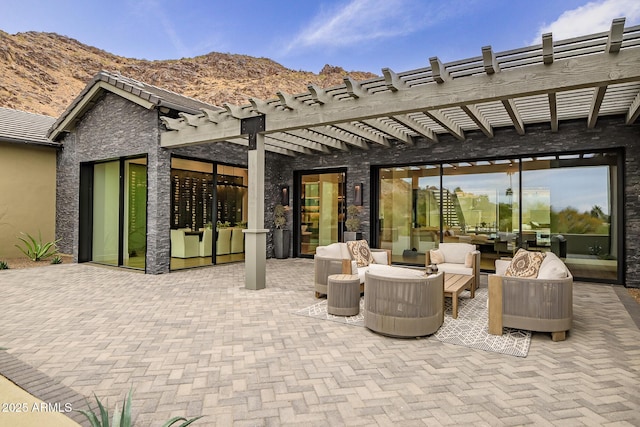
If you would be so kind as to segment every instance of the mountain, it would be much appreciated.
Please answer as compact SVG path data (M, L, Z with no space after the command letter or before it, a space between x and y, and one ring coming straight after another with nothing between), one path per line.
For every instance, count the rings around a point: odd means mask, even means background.
M267 58L257 58L245 55L214 52L193 58L152 61L120 57L70 38L53 33L29 32L12 35L0 30L0 106L25 111L57 117L65 110L95 74L101 70L116 72L128 77L216 105L226 102L246 106L250 97L265 99L275 98L277 90L294 94L307 92L307 85L312 83L324 88L342 84L344 75L350 75L356 80L364 80L376 76L367 72L347 72L341 67L326 65L318 75L311 72L291 70Z

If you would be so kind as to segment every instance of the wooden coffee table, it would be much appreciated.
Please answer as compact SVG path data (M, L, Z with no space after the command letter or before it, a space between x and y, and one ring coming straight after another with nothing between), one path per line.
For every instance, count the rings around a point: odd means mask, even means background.
M452 316L455 320L458 315L458 297L464 289L469 290L471 294L471 298L475 298L475 287L472 286L473 280L473 276L469 275L455 274L445 273L444 292L444 297L452 297Z

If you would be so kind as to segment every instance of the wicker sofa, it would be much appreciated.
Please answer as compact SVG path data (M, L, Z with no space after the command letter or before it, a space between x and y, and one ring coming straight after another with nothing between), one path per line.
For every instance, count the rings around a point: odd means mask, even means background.
M334 243L324 246L317 246L314 258L314 264L315 268L314 275L314 284L315 294L318 298L323 295L327 295L327 281L329 276L335 274L357 274L360 279L360 283L364 284L366 267L358 267L350 253L346 243ZM370 250L376 263L381 264L390 265L391 261L391 254L389 250L383 249L375 249L371 248Z
M372 331L385 335L397 337L416 337L434 334L444 322L444 273L440 272L436 274L427 276L424 271L372 264L365 274L364 317L365 326Z
M561 341L566 339L566 332L571 329L573 314L572 294L573 286L573 277L562 261L553 252L547 252L535 278L510 277L504 275L507 268L510 264L510 260L496 260L496 274L489 275L489 304L488 308L489 320L489 334L502 335L504 327L543 332L551 332L552 341Z
M442 257L444 262L437 264L438 270L446 273L470 275L473 276L472 288L474 293L479 285L481 255L474 244L466 243L440 243L437 249ZM425 266L435 263L431 256L431 251L427 251L425 255Z

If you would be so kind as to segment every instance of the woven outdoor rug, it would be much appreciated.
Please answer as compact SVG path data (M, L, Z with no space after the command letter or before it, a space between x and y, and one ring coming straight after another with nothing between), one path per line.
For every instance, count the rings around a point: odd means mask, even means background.
M434 338L442 342L519 357L526 357L530 346L532 332L508 328L504 328L502 337L488 334L487 291L486 287L476 290L475 298L471 299L468 291L464 291L461 295L458 306L458 318L454 320L451 316L452 311L451 298L445 298L445 317L443 325L436 333L428 337L430 339ZM327 313L327 303L326 299L310 306L293 312L294 314L356 326L364 327L364 317L363 312L364 298L360 300L360 313L355 316L335 316Z

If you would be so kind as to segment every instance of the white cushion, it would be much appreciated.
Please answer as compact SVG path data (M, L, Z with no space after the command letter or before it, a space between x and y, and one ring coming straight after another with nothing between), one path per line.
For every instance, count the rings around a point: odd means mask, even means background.
M369 273L393 279L414 278L419 278L424 277L424 272L420 269L405 268L379 264L371 264L368 269Z
M387 256L387 252L385 251L371 251L371 253L373 257L375 263L382 264L388 264Z
M345 259L351 259L346 243L333 243L326 246L318 246L316 249L316 254L322 257L328 258Z
M443 252L444 256L445 263L453 263L464 264L465 262L466 254L475 250L475 245L466 243L441 243L438 248Z
M552 252L547 252L545 257L540 266L539 271L537 277L539 279L562 279L568 277L569 273L565 264Z
M437 265L439 271L440 271L452 274L456 274L473 275L473 268L465 267L463 262L462 264L456 263L449 263L445 262Z
M494 274L501 276L505 276L506 271L509 266L511 261L509 260L496 259L495 262L495 267L496 273Z
M364 266L362 267L356 267L356 271L352 274L357 274L359 278L361 284L365 282L365 275L368 270L369 266ZM357 265L354 260L352 263Z

